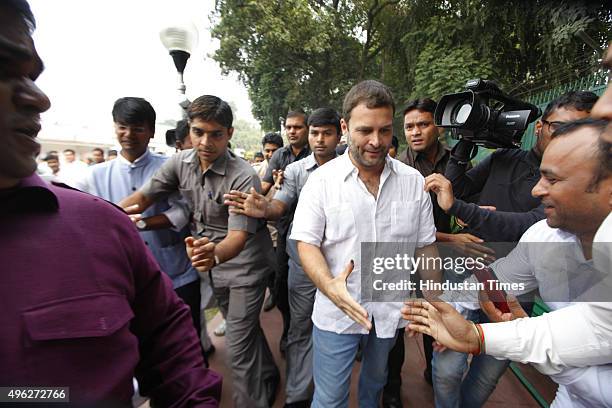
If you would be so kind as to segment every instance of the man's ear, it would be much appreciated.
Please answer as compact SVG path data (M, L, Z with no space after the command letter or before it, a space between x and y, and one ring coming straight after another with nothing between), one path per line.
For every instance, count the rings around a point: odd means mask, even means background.
M541 133L543 125L542 120L540 119L536 121L535 126L535 133L536 137L539 137Z
M234 129L235 128L232 127L228 128L228 140L232 140L231 139L233 135Z
M348 123L343 117L340 121L341 126L342 134L344 134L348 133L349 129L348 128Z

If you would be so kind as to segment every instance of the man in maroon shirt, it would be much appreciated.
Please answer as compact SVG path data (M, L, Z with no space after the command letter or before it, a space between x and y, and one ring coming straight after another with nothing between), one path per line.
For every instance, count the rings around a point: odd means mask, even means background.
M150 397L153 405L169 407L216 407L220 398L221 380L219 375L206 369L188 309L173 292L171 282L161 271L127 216L107 202L78 191L47 184L35 175L37 156L41 148L35 139L40 128L40 113L49 109L50 101L33 83L44 68L30 36L35 21L25 0L0 0L0 183L0 340L0 387L69 387L70 402L85 406L129 406L133 392L132 377L138 378L141 393Z

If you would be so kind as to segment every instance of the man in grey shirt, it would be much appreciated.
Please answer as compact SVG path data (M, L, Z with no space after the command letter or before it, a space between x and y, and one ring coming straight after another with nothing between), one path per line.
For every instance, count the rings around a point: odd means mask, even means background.
M267 407L273 404L279 379L279 373L259 323L259 315L265 294L265 280L270 270L268 263L274 262L271 240L264 221L237 214L228 213L228 209L223 203L223 193L232 190L248 192L251 188L261 190L260 179L249 164L229 151L228 144L233 132L232 124L233 116L228 103L214 96L206 95L198 98L191 104L188 112L191 138L194 148L180 152L170 158L141 189L124 200L119 204L131 213L142 211L154 202L178 190L187 202L193 215L191 226L192 236L186 239L188 253L194 266L201 273L210 272L214 293L227 321L226 335L228 350L228 362L232 369L233 383L233 398L235 406L252 407Z
M230 206L230 213L244 214L253 217L274 220L282 216L297 203L300 193L310 174L318 168L336 157L336 147L340 139L340 118L337 112L330 108L321 108L314 111L307 119L309 148L313 153L302 160L289 164L284 171L284 182L271 201L257 192L248 193L233 191L225 195L225 203ZM315 284L305 275L301 265L295 241L288 239L286 252L289 256L288 291L291 320L288 334L287 351L287 364L286 407L298 408L309 407L312 394L312 322L311 318L316 290Z

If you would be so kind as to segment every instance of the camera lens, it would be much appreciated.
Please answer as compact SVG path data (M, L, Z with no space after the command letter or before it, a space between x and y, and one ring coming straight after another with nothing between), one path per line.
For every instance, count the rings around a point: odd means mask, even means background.
M455 117L455 122L458 124L464 124L468 118L472 110L472 105L469 103L464 103L458 110Z

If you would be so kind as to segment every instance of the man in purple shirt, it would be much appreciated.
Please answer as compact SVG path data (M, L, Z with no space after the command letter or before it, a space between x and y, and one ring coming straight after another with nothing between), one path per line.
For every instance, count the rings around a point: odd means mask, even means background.
M36 23L25 0L3 0L0 4L0 189L0 360L0 387L69 387L70 402L85 406L100 405L129 405L133 392L132 377L138 378L141 393L150 397L153 405L168 407L216 407L220 398L221 380L219 375L206 369L188 309L173 292L171 282L161 271L127 216L114 206L102 200L78 191L47 184L36 175L36 157L41 149L35 138L40 128L40 113L49 109L50 101L33 83L44 68L32 42L31 31Z

